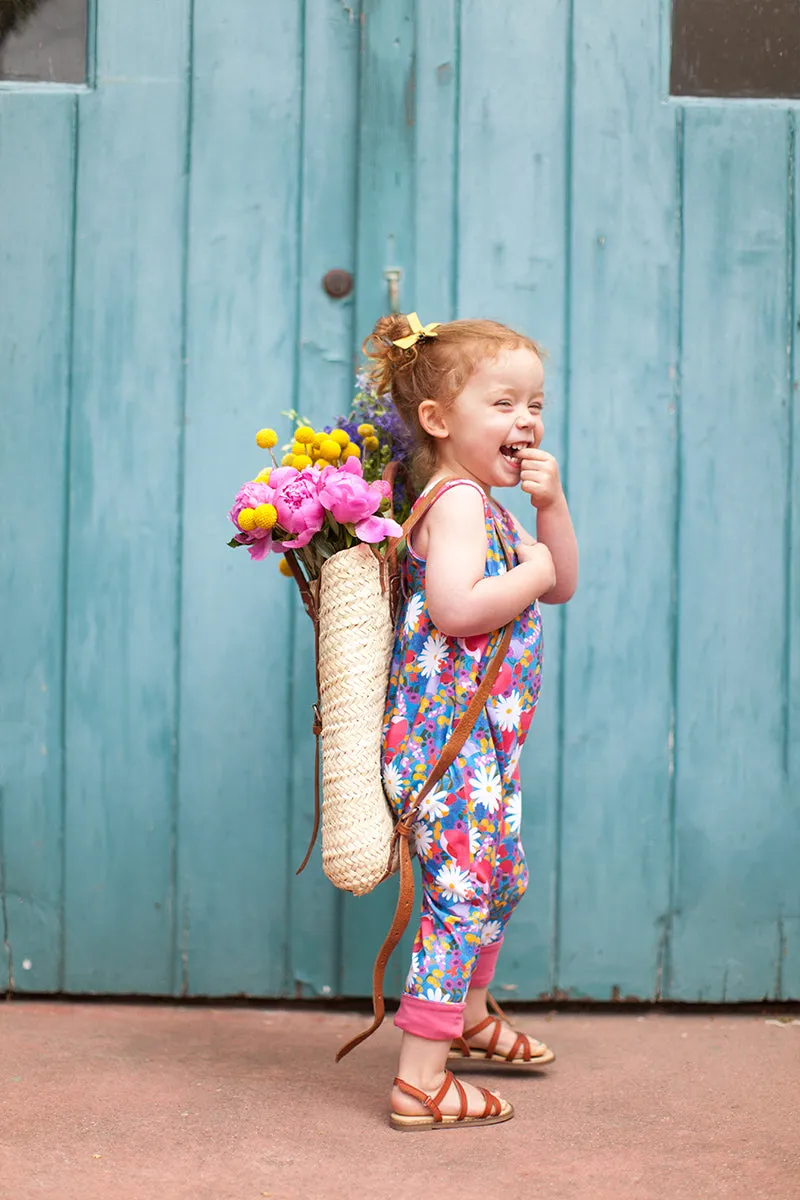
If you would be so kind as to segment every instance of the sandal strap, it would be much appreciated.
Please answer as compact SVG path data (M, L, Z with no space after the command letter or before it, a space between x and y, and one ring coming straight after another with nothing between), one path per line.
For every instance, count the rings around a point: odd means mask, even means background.
M501 1110L500 1102L496 1096L484 1088L479 1088L485 1102L482 1118L499 1114Z
M485 1050L485 1057L490 1059L493 1055L502 1029L502 1023L499 1018L487 1016L484 1020L469 1029L464 1031L463 1038L465 1042L491 1025L493 1030L489 1043Z
M468 1104L465 1091L450 1071L446 1071L444 1082L435 1097L397 1077L394 1078L394 1083L401 1091L422 1103L431 1113L435 1123L442 1123L442 1114L439 1106L451 1085L455 1083L459 1097L460 1110L458 1119L461 1120L466 1115Z
M394 1083L401 1091L415 1099L425 1106L432 1114L435 1123L440 1123L442 1120L442 1115L433 1097L412 1085L395 1076Z
M492 1024L500 1024L499 1020L495 1017L487 1016L481 1022L467 1030L464 1030L462 1038L465 1042L478 1033L482 1032L488 1026Z
M531 1049L530 1042L526 1035L519 1033L512 1047L505 1057L509 1063L513 1061L517 1060L521 1057L523 1062L529 1062L531 1059ZM517 1052L522 1051L521 1055Z
M484 1020L464 1032L462 1038L454 1039L453 1048L457 1048L465 1057L469 1056L469 1039L490 1026L494 1028L488 1045L485 1050L485 1058L492 1058L500 1036L503 1022L499 1018L487 1016ZM525 1034L517 1033L516 1039L508 1053L504 1055L505 1060L510 1063L516 1061L530 1062L533 1058L532 1049L533 1040Z
M462 1057L469 1058L471 1057L471 1051L464 1037L459 1037L452 1040L451 1051L457 1051L461 1053Z
M467 1116L468 1110L468 1101L466 1092L460 1081L456 1077L451 1075L451 1079L455 1086L459 1097L459 1111L457 1120L462 1121Z
M422 1103L431 1113L435 1123L441 1123L443 1119L439 1105L452 1084L455 1088L459 1099L459 1110L456 1120L461 1122L467 1117L469 1105L466 1091L459 1079L447 1070L444 1082L435 1096L426 1093L398 1077L394 1078L394 1085L406 1094ZM484 1099L484 1109L482 1117L497 1115L501 1112L500 1103L495 1096L486 1089L480 1088L479 1090Z

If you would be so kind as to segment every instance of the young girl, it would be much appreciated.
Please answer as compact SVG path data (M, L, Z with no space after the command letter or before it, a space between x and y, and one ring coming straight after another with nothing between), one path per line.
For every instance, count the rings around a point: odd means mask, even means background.
M403 571L404 600L399 614L384 725L383 782L399 818L407 812L479 684L507 622L514 625L510 647L485 706L460 754L420 807L414 830L423 888L422 911L410 971L394 1024L404 1031L398 1070L391 1096L391 1124L404 1131L502 1122L514 1115L511 1105L495 1094L455 1079L445 1067L449 1056L482 1057L494 1062L541 1065L555 1058L548 1048L487 1014L487 994L508 919L526 888L528 875L520 839L519 755L538 700L542 657L541 619L537 602L563 603L573 595L577 580L577 545L555 458L540 449L543 433L543 366L536 343L500 324L480 319L421 326L415 314L380 319L365 346L379 393L387 392L419 443L415 467L427 493L440 481L448 480L411 536ZM537 510L536 540L492 497L492 489L520 484ZM513 555L507 568L503 542Z

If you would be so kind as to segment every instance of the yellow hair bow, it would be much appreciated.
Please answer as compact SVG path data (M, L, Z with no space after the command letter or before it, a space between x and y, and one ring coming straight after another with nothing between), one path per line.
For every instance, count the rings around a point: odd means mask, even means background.
M391 343L403 349L408 349L415 345L420 338L435 337L439 335L434 332L438 327L442 323L436 322L423 326L420 321L416 312L412 312L406 316L412 331L410 335L394 341Z

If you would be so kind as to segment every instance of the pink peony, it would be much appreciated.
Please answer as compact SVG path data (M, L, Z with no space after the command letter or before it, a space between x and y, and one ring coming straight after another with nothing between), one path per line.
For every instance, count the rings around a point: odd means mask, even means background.
M248 482L242 486L228 515L230 520L236 527L237 533L241 533L238 521L239 516L243 508L255 508L262 504L273 503L273 488L262 482ZM243 542L251 537L264 537L268 535L269 530L253 530L252 534L244 535L238 539Z
M402 536L402 527L393 519L370 516L363 520L355 523L355 531L361 542L376 543L390 536L398 537Z
M319 500L339 523L356 525L376 513L382 501L391 491L390 485L383 480L369 484L363 477L360 462L355 458L349 458L340 468L328 468L322 472ZM361 540L380 540L380 536Z
M308 467L300 471L290 467L276 469L271 475L270 483L275 489L272 501L277 511L279 524L283 529L297 536L292 540L279 543L283 549L295 549L305 546L322 527L326 513L319 499L320 475L316 469Z
M228 515L237 530L235 540L247 546L251 559L258 560L265 558L273 548L271 530L256 528L251 531L241 531L238 522L238 517L244 507L255 508L262 504L273 503L274 488L262 482L247 482L240 490Z
M246 542L249 554L252 559L257 561L265 558L276 545L269 536L260 536L264 533L268 533L272 531L258 531L259 536L254 539L256 540ZM254 535L248 534L236 540L244 541L245 537L249 538Z

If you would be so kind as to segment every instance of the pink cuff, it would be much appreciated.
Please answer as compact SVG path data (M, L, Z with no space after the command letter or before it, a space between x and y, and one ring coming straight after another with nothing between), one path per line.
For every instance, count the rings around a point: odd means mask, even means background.
M397 1027L415 1036L438 1041L450 1040L462 1036L464 1003L446 1003L426 1000L403 993L394 1023Z
M477 963L470 981L471 985L482 988L488 986L494 977L497 958L501 949L503 938L498 941L483 947L480 952Z

